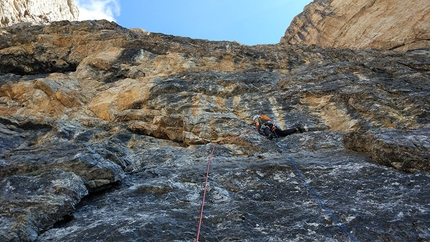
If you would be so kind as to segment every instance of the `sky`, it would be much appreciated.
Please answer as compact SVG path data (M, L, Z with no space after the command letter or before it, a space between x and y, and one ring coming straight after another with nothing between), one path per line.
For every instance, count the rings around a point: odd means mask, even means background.
M313 0L270 0L266 1L260 0L75 0L79 8L80 14L80 20L99 19L105 19L113 21L126 28L140 28L150 32L160 33L178 36L189 37L197 39L236 41L242 44L250 45L261 44L273 44L278 43L295 16L302 12L304 7Z

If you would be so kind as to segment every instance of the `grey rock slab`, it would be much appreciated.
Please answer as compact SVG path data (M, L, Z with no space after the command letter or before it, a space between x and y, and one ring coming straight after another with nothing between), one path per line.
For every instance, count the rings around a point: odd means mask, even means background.
M427 228L430 224L430 191L427 185L430 180L430 176L424 172L406 173L373 163L371 159L360 154L344 151L342 145L342 137L340 133L314 134L308 133L302 136L296 135L283 138L278 145L273 141L273 146L282 145L284 149L268 152L261 152L249 157L242 157L214 155L212 159L200 241L229 241L233 240L248 241L347 241L348 237L331 218L309 190L286 155L286 151L317 195L343 226L357 241L405 241L426 240L430 238ZM203 150L209 156L212 143L194 150L186 149L171 151L183 157L169 162L159 163L128 174L121 185L103 194L84 199L74 214L74 219L63 226L49 230L39 237L39 241L50 241L56 239L64 241L137 241L194 241L196 235L207 162L204 157L193 159L193 155ZM305 139L313 139L315 144L333 143L330 148L319 150L310 150L291 145L303 143ZM333 137L329 142L326 137ZM191 160L182 159L188 156Z
M74 212L75 207L88 192L81 178L73 173L54 169L49 171L45 171L41 173L34 173L26 175L16 175L0 179L0 201L1 205L0 216L0 241L33 241L37 239L39 234L43 233L46 229L51 228L55 223L64 219L64 217Z

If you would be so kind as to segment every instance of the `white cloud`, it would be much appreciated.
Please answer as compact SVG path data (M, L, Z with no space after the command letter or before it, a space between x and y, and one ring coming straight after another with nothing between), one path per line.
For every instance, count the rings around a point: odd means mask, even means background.
M79 20L86 20L105 19L111 21L115 21L115 16L120 16L120 6L118 0L76 0L76 3L79 9Z

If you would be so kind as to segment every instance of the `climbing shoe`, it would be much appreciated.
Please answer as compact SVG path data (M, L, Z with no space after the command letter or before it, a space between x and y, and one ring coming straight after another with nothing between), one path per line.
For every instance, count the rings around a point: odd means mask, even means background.
M271 140L275 137L274 134L269 134L271 135L267 136L267 139Z
M297 130L298 129L300 133L307 132L308 132L308 128L304 125L300 124L297 126Z

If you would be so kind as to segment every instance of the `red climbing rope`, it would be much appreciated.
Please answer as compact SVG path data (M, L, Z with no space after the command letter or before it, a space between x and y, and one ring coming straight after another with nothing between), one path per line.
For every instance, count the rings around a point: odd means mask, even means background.
M200 218L198 226L197 236L196 238L196 242L198 242L202 222L204 206L205 199L207 188L208 178L210 166L210 162L214 152L216 145L215 143L212 150L212 151L208 159L207 169L206 174L206 180L204 186L204 191L203 195L201 208L200 213Z
M206 173L206 178L204 186L204 190L203 195L201 208L200 212L200 216L197 233L196 242L198 242L200 234L201 226L202 222L203 214L205 199L207 188L208 179L209 175L210 165L211 159L213 156L217 143L214 143L214 145L210 154L208 161ZM218 142L224 141L224 140L232 138L235 138L247 133L249 133L256 130L247 130L247 131L240 133L239 134L230 136L217 141Z

